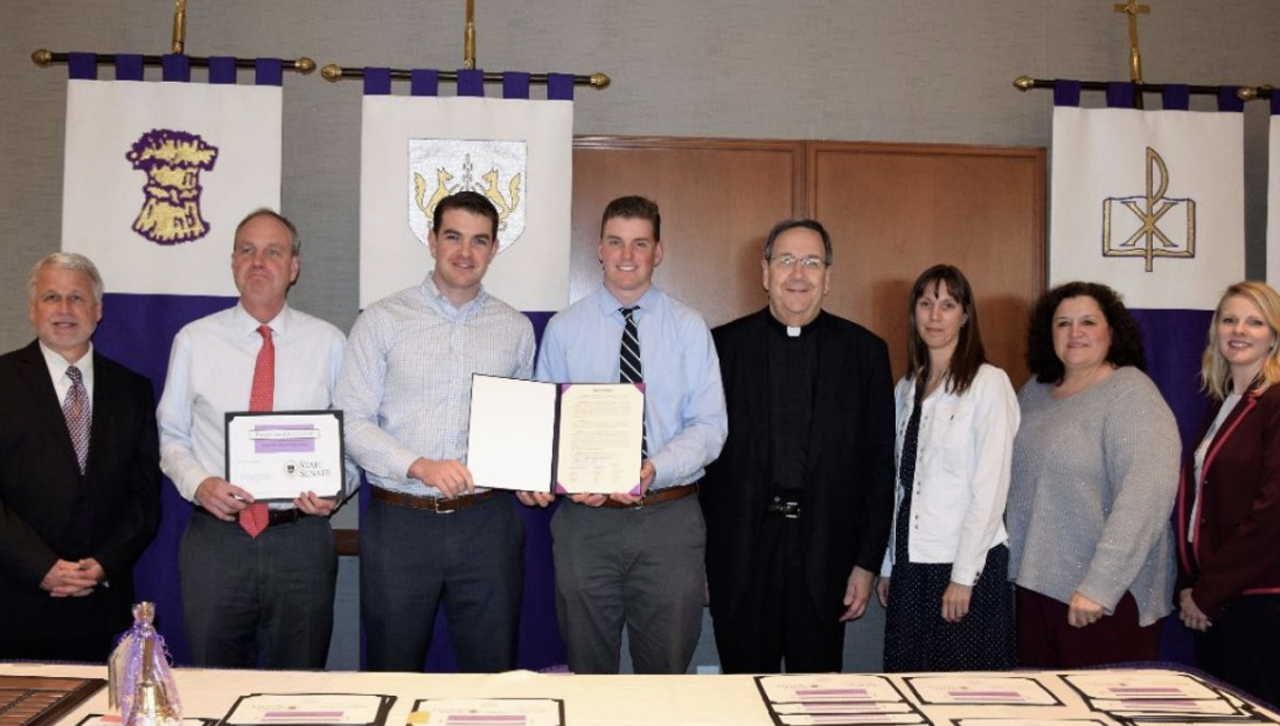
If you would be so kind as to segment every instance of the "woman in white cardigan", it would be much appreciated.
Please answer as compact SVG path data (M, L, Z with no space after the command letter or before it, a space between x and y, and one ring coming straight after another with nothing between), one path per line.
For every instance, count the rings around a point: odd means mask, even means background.
M985 362L972 288L958 268L937 264L918 277L911 294L908 375L896 385L897 473L895 524L878 585L879 600L888 608L883 669L888 672L917 671L1001 670L1013 667L1015 655L1012 591L1007 581L1008 553L1003 516L1009 483L1012 446L1020 418L1016 396L1005 372Z

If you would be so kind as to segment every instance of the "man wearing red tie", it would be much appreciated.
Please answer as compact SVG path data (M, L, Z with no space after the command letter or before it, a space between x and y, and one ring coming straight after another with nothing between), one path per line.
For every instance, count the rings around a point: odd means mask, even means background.
M332 531L327 520L336 503L307 492L290 503L257 503L249 492L225 478L224 414L229 411L313 410L329 408L345 345L343 334L333 325L288 307L286 297L300 270L300 241L293 223L275 212L263 208L249 214L236 229L230 265L240 297L236 306L189 323L174 338L165 388L159 406L161 468L184 498L197 505L180 547L180 568L185 628L195 666L250 668L260 663L271 669L324 669L332 627L337 562Z
M133 565L154 536L159 518L159 480L154 402L150 382L93 350L91 338L102 315L102 280L93 262L80 254L58 252L36 263L28 284L30 317L39 339L0 358L0 607L6 624L0 628L0 659L106 661L114 636L130 623Z

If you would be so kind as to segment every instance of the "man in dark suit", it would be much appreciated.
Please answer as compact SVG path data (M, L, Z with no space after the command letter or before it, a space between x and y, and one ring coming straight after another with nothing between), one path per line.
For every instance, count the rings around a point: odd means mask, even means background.
M840 671L842 664L844 623L863 615L888 538L893 512L894 406L887 348L884 341L857 324L822 311L821 305L829 287L832 246L826 230L815 220L787 220L776 225L767 238L762 261L763 284L769 295L769 307L713 330L729 414L729 435L719 459L709 467L699 495L707 525L706 560L711 612L723 672L779 672L784 661L788 672Z
M92 262L81 254L55 253L35 264L29 283L29 314L39 339L0 358L0 596L6 621L0 629L0 658L45 659L105 662L114 636L129 626L132 598L131 568L155 534L159 516L160 479L154 397L149 381L94 351L90 339L102 314L102 279Z

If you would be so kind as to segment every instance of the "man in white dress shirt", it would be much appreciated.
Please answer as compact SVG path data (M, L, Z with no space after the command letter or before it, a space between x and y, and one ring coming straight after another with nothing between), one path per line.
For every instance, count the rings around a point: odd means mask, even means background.
M288 307L286 297L300 270L300 241L293 223L272 210L262 209L250 213L237 227L230 263L240 297L237 305L187 324L174 339L165 387L157 413L160 427L162 470L195 509L180 548L180 567L185 627L194 664L203 667L294 669L323 669L331 636L337 564L333 536L328 520L336 503L307 492L290 503L275 503L264 509L249 492L225 478L224 414L229 411L264 410L313 410L330 408L345 345L343 334L333 325Z

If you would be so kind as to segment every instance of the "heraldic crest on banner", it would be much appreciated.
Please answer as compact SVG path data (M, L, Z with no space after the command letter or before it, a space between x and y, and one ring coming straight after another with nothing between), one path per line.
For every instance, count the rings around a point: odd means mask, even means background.
M446 196L461 191L475 191L487 197L495 206L499 215L498 239L500 252L514 244L524 231L527 205L525 184L527 164L527 144L523 141L438 139L410 139L408 143L409 170L407 215L409 225L416 239L425 244L436 205Z
M1103 203L1103 257L1143 257L1145 261L1145 272L1152 273L1154 258L1195 258L1196 202L1190 198L1166 197L1170 181L1168 168L1163 158L1154 148L1146 147L1146 192L1142 195L1106 198Z
M163 245L171 245L200 239L209 232L209 227L200 210L201 197L200 172L213 169L219 152L217 147L210 145L200 135L166 129L153 129L140 137L124 156L134 168L147 173L147 182L143 187L144 203L132 226L133 230L150 241Z

